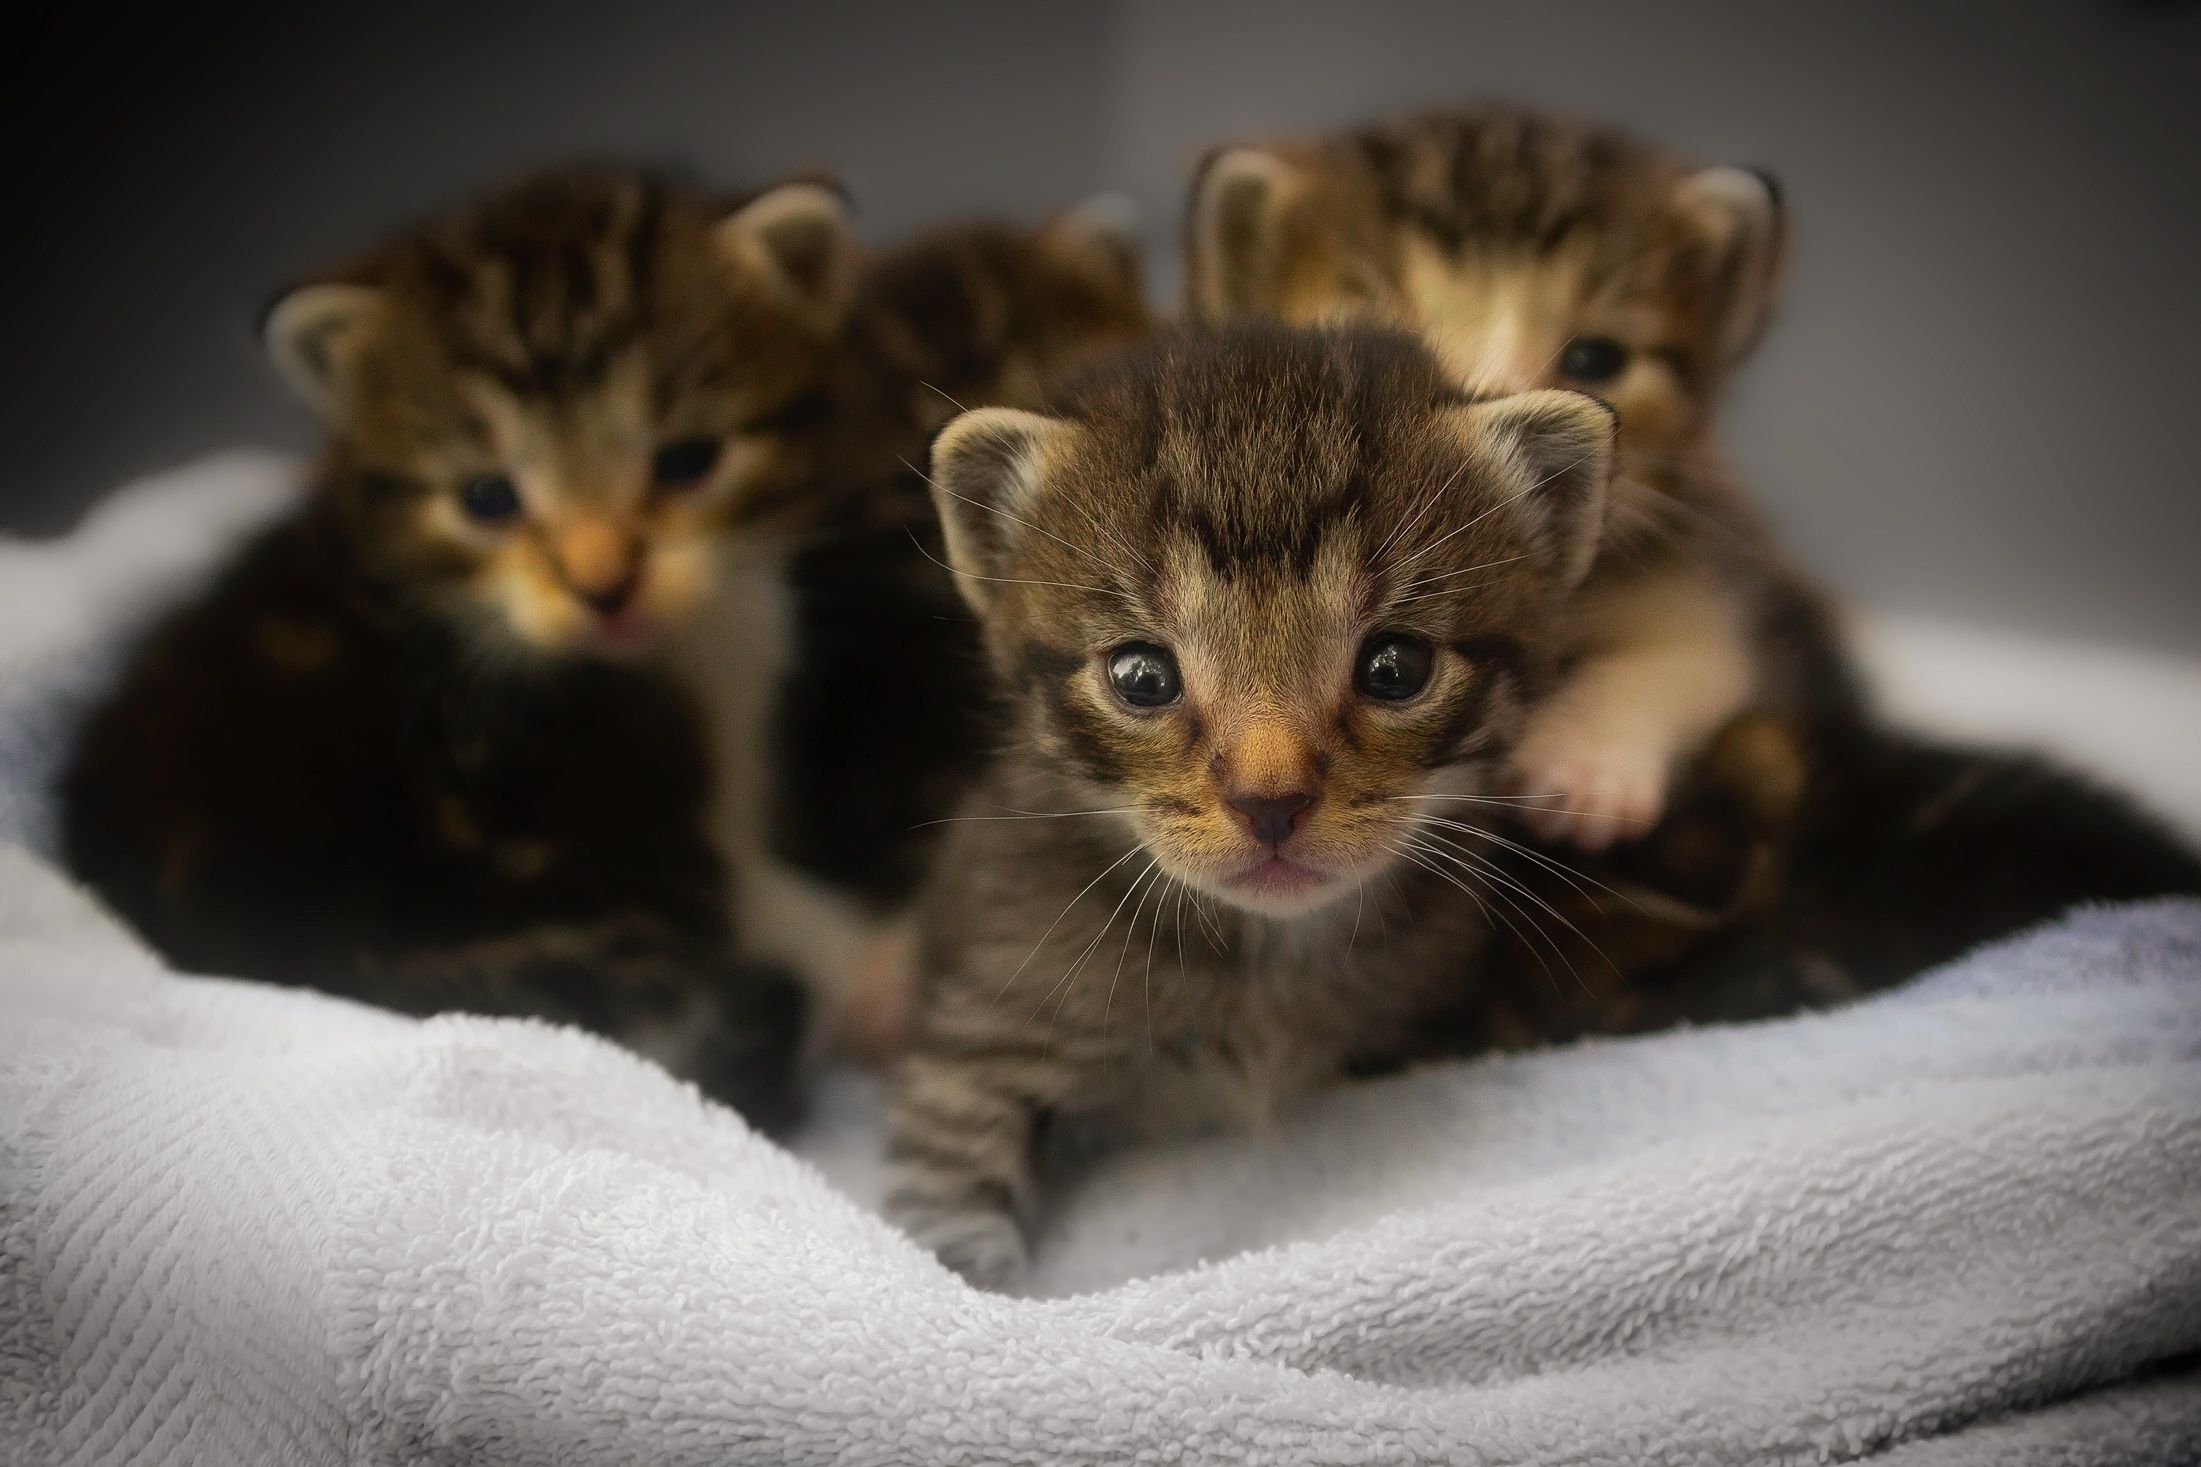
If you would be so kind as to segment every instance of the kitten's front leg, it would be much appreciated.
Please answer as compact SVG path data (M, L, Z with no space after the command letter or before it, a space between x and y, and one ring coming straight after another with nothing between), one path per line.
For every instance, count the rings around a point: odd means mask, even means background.
M1595 850L1648 833L1663 811L1669 784L1680 765L1697 754L1710 734L1747 704L1753 684L1752 660L1737 623L1736 610L1718 589L1698 581L1638 587L1600 610L1604 619L1621 624L1604 649L1578 665L1563 685L1532 712L1512 760L1517 787L1534 802L1525 820L1538 834Z
M894 1182L886 1203L890 1219L978 1287L997 1289L1013 1285L1025 1272L1028 1257L1019 1217L1034 1203L1035 1139L1041 1115L1076 1088L1078 1069L1069 1060L1014 1042L958 1045L927 1034L897 1069L888 1147Z

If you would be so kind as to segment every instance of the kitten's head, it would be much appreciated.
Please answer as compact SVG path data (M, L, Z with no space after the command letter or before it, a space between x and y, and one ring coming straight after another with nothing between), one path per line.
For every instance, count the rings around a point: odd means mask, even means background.
M1424 333L1457 381L1482 392L1568 386L1600 396L1620 415L1623 477L1663 488L1676 455L1706 435L1722 381L1758 338L1773 306L1785 248L1780 196L1767 176L1736 168L1693 169L1622 134L1516 108L1420 115L1316 143L1218 149L1205 160L1194 186L1187 231L1187 302L1194 315L1209 320L1261 314L1301 323L1351 318L1387 321Z
M890 379L907 386L909 419L930 435L965 405L1039 404L1053 385L1102 354L1142 338L1152 329L1135 230L1124 204L1104 196L1056 216L1035 230L990 220L943 227L885 255L864 277L855 311L863 344Z
M960 416L939 435L931 467L951 560L1032 747L1101 809L1117 809L1167 874L1249 910L1287 915L1334 902L1397 861L1432 788L1472 789L1516 738L1526 703L1553 670L1559 610L1594 555L1611 459L1612 413L1588 395L1549 390L1478 402L1462 394L1418 338L1382 329L1242 325L1162 339L1097 369L1054 416L987 408Z
M635 651L708 601L731 536L795 470L799 427L845 322L856 257L841 198L821 184L798 181L727 206L635 173L575 168L532 178L433 216L334 277L290 290L269 309L263 329L270 355L329 427L335 468L328 485L362 562L382 584L491 644L557 653Z

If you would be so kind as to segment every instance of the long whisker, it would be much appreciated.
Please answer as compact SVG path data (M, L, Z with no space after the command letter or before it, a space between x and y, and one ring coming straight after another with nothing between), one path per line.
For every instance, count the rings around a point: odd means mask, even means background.
M1439 843L1459 858L1469 861L1486 873L1487 877L1531 902L1571 932L1617 976L1624 976L1616 963L1569 918L1540 895L1484 857L1459 845L1457 841L1442 835L1428 833L1423 838ZM1579 974L1575 972L1576 982L1581 983Z
M961 815L937 818L912 825L906 828L914 830L950 823L1063 819L1136 812L1145 808L1139 805L1088 810L1053 812L1017 812L989 815Z
M962 570L931 554L913 532L906 532L915 548L927 559L958 578L1005 584L1039 586L1078 590L1115 597L1127 601L1131 599L1127 594L1114 588L1048 580L990 576Z
M1490 906L1460 877L1440 863L1441 852L1421 844L1415 837L1408 837L1409 850L1401 852L1408 860L1453 885L1471 897L1487 917L1496 916L1521 942L1523 947L1536 960L1550 982L1556 984L1556 976L1542 952L1523 930L1504 913ZM1501 892L1493 890L1489 894L1503 901L1523 918L1564 963L1564 954L1527 914ZM1570 975L1580 984L1579 975L1572 972L1570 963Z
M1142 843L1134 843L1129 849L1106 867L1071 899L1042 933L1024 959L1005 982L993 1001L996 1005L1022 973L1071 909L1110 873L1144 848Z

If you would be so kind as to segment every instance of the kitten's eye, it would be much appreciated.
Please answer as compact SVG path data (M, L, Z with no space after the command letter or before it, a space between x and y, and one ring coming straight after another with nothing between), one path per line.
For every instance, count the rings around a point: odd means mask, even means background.
M1609 381L1619 375L1628 364L1629 354L1627 347L1610 338L1593 336L1576 338L1566 345L1559 360L1559 370L1565 377L1579 382L1596 383Z
M508 476L501 474L480 474L467 479L460 487L460 501L465 512L476 521L487 524L507 523L519 517L522 506L516 487Z
M1404 701L1417 695L1429 684L1434 666L1434 653L1430 644L1420 638L1404 634L1384 633L1372 637L1363 645L1355 672L1355 688L1362 696L1387 701Z
M1133 707L1156 708L1174 704L1182 696L1181 680L1174 659L1166 649L1148 643L1129 643L1110 653L1107 668L1110 682L1120 697Z
M653 482L657 489L676 492L695 487L705 479L717 462L721 449L720 440L706 437L695 437L675 441L661 447L654 456L652 467Z

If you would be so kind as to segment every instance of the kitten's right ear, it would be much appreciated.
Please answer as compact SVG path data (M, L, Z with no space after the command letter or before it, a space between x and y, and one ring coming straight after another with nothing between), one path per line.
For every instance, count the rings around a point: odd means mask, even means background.
M264 349L290 386L325 420L333 420L340 410L343 387L382 309L383 296L377 288L361 284L321 283L295 287L278 298L262 313L260 334Z
M1047 456L1074 431L1068 423L1033 412L1003 408L978 408L954 417L934 439L931 456L931 492L942 523L949 561L964 599L981 615L988 609L991 587L1000 576L1036 499Z
M1212 150L1195 173L1186 227L1185 304L1193 318L1211 320L1278 313L1290 272L1308 226L1309 182L1303 167L1268 149L1239 146Z
M767 190L727 215L717 226L720 242L737 266L794 306L820 330L830 332L840 326L853 299L859 256L846 200L838 190L818 181L802 180Z
M1615 457L1618 423L1612 408L1597 398L1571 390L1548 389L1527 392L1453 409L1468 440L1511 460L1524 476L1521 485L1506 490L1538 529L1553 566L1569 591L1587 575L1598 549Z

